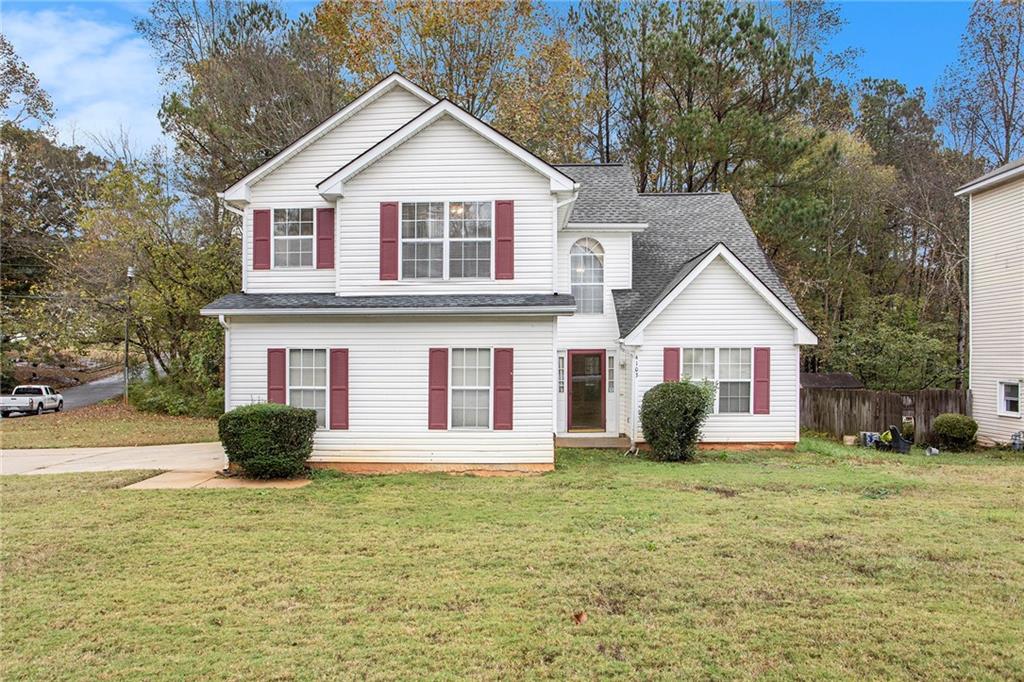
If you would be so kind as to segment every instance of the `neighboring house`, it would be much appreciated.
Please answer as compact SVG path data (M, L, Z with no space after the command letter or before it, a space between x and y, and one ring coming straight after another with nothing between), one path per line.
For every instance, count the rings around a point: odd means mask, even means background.
M400 76L393 74L221 194L226 205L243 217L243 293L224 296L201 311L221 318L226 340L226 409L266 400L316 408L321 424L314 440L314 461L341 468L400 467L551 469L554 456L553 436L642 440L637 414L644 392L661 381L690 377L718 381L718 396L702 436L709 443L792 443L799 439L799 345L817 343L731 196L723 194L638 195L628 168L620 165L549 165L450 102L437 99Z
M865 385L848 372L818 373L801 372L800 377L800 382L801 388L849 389L863 389Z
M970 379L972 414L979 426L978 439L1007 443L1013 433L1024 430L1022 403L1024 399L1024 158L998 168L960 187L955 196L968 196L970 211L969 277L970 311Z

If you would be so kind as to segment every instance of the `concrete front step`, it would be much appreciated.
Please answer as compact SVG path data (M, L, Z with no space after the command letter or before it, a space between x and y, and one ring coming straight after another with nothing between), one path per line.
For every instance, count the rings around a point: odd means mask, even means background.
M631 446L629 438L621 436L603 436L599 435L589 436L584 436L555 436L555 447L576 448L602 448L627 449Z

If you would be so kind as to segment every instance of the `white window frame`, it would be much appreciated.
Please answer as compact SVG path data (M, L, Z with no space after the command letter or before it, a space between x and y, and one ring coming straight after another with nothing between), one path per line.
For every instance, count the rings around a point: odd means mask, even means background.
M680 344L680 380L686 380L683 374L683 357L686 350L714 350L714 378L709 380L715 385L715 395L712 414L719 414L731 416L736 415L752 415L754 408L754 346L719 344L709 344L684 346ZM748 412L721 412L720 407L721 394L720 385L723 381L720 377L720 361L722 349L737 350L750 350L750 378L748 382L750 386L750 398L748 404ZM740 383L743 381L729 379L727 383ZM693 380L696 383L704 380Z
M598 312L584 312L579 310L579 303L577 303L576 315L592 315L596 316L605 314L605 286L606 252L600 240L590 236L586 236L578 238L570 245L568 254L569 264L568 263L569 288L571 292L574 285L573 280L574 272L573 263L573 249L583 242L588 242L597 245L600 249L600 255L587 245L592 255L600 262L601 268L601 283L577 283L576 286L586 286L593 287L600 286L600 294L599 298L602 309Z
M1024 403L1024 381L1004 379L999 379L996 383L997 415L1006 417L1017 418L1021 418L1024 411L1022 403ZM1005 409L1005 404L1006 400L1003 392L1004 386L1015 385L1018 387L1018 410L1014 412Z
M323 388L325 395L325 422L323 427L317 425L316 431L325 431L330 430L330 420L331 416L330 407L330 350L322 347L302 347L288 347L284 350L286 354L285 371L285 404L291 406L291 391L293 387L290 380L291 358L291 352L310 350L316 351L323 350L325 354L325 384ZM321 390L320 387L310 386L295 386L295 390Z
M317 209L309 206L276 206L270 209L271 215L270 233L271 241L271 252L270 257L271 269L276 270L301 271L317 269L317 252L318 246L317 241ZM312 221L313 231L311 237L301 236L275 236L276 210L310 210L312 214ZM310 266L276 266L276 244L278 239L287 240L312 239L312 261Z
M448 404L447 408L448 430L474 432L488 432L494 430L494 416L493 412L494 406L494 348L483 346L453 346L448 348ZM453 386L454 350L488 350L490 355L490 371L488 392L487 427L470 427L464 426L456 427L452 426L452 416L454 407L453 400L453 394L455 390L480 390L480 387L475 387L462 386L457 389Z
M423 198L398 202L398 281L413 282L437 282L441 281L470 282L482 282L495 280L496 209L495 200L463 198L451 199ZM450 277L450 245L452 241L484 241L479 239L450 238L450 203L489 203L491 207L490 266L490 275L486 277ZM402 228L402 219L404 204L439 203L443 204L443 237L439 239L404 239ZM404 278L403 255L405 241L414 242L442 241L443 266L441 278Z

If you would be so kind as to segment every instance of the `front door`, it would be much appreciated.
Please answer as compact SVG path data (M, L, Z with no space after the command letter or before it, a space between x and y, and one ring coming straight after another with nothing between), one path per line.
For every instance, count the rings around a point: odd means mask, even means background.
M604 387L605 351L575 351L569 350L568 355L569 372L568 419L569 431L605 431L605 394Z

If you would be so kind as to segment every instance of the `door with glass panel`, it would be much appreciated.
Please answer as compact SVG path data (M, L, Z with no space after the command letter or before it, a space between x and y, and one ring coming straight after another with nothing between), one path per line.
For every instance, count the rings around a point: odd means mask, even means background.
M576 351L570 350L568 354L569 374L568 425L569 431L605 431L605 351Z

